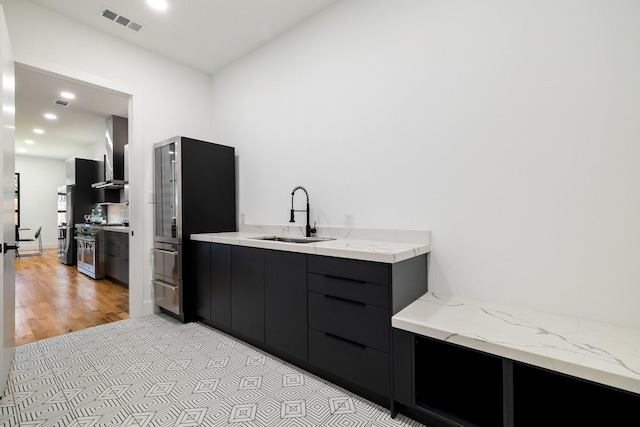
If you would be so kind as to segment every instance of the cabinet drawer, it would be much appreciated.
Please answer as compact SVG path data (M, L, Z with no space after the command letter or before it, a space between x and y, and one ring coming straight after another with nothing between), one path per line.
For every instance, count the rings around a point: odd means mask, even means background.
M120 247L119 242L116 242L109 240L107 242L107 253L109 256L118 257L120 256Z
M390 307L389 300L389 287L351 279L347 279L339 277L322 275L313 273L308 273L308 285L309 291L320 293L379 307L386 309Z
M309 327L341 337L389 354L390 320L389 311L384 309L316 293L308 292L308 315Z
M390 265L388 264L367 261L312 255L308 257L308 272L338 277L389 286L390 282Z
M390 381L390 362L389 355L367 347L355 344L314 329L309 329L309 360L312 365L384 397L389 397Z

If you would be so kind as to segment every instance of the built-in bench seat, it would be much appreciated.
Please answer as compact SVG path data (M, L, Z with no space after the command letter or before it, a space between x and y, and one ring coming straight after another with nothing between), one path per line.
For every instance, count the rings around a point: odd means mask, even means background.
M548 313L506 305L484 302L453 296L431 293L426 294L391 318L393 327L503 357L640 394L640 328L624 326Z
M427 293L392 317L394 348L394 395L392 401L392 413L402 412L430 426L485 426L524 427L544 425L625 425L629 419L636 418L640 400L640 328L624 326L435 293Z

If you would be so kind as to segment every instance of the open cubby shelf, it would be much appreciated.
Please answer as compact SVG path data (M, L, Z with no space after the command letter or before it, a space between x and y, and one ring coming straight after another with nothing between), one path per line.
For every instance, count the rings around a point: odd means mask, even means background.
M406 409L411 417L430 426L457 427L483 427L596 426L636 425L640 406L640 395L554 371L538 367L440 340L406 332L394 330L394 350L398 360L394 364L397 383L394 387L396 401L401 409Z
M499 426L503 424L503 363L501 358L445 343L433 339L417 336L415 343L416 361L425 363L416 363L416 405L421 408L451 419L455 419L468 425L481 426Z

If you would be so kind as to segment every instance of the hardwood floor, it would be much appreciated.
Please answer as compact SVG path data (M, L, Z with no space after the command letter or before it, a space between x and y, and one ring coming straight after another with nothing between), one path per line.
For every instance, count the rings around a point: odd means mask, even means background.
M21 257L15 261L16 329L16 346L82 329L128 318L129 304L128 288L108 279L94 280L83 274L78 272L76 266L67 266L57 261L57 249L46 249L42 256Z

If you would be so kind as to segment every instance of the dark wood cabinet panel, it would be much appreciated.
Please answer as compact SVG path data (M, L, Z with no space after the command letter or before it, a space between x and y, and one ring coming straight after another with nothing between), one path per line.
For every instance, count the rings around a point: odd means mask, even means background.
M389 264L380 263L369 261L358 260L321 256L309 256L308 265L308 272L365 282L374 283L382 285L389 285L391 280L390 273Z
M264 258L265 250L256 248L232 246L232 329L243 335L260 343L264 343L265 336L264 325L265 317Z
M308 361L307 340L307 255L298 253L277 251L266 251L265 256L265 343L270 347L303 361Z
M194 304L196 315L206 320L211 320L211 244L197 241L192 243L193 249L193 276L194 280L196 300Z
M387 310L344 299L326 295L309 292L308 296L309 312L309 326L378 350L389 353L389 344L390 316Z
M309 329L309 360L311 364L329 373L373 392L381 396L388 396L390 384L389 354L369 348L315 329Z
M413 368L414 364L414 335L404 330L393 328L393 355L394 400L403 405L410 406L414 405L413 397L415 393L414 386L414 372Z
M232 307L232 293L231 270L232 261L231 254L231 246L220 244L210 244L210 251L211 281L210 285L211 291L211 315L210 320L215 324L227 329L231 328L232 322L232 317L231 313Z
M374 284L363 281L343 278L334 276L329 276L321 274L309 273L309 291L330 295L341 298L387 309L389 308L390 301L389 287L387 286Z
M128 233L112 231L103 231L104 235L105 249L105 271L108 276L124 284L128 285L129 279L129 248Z

